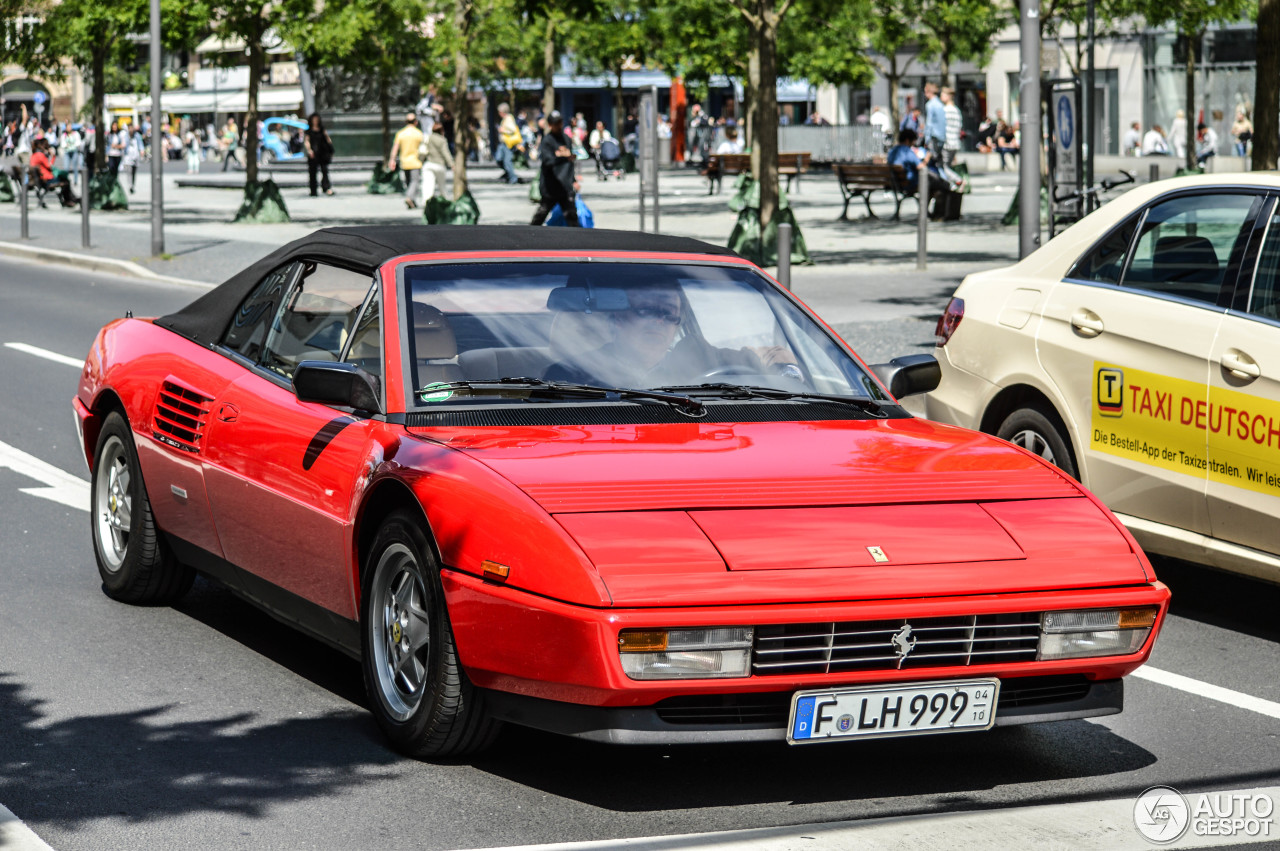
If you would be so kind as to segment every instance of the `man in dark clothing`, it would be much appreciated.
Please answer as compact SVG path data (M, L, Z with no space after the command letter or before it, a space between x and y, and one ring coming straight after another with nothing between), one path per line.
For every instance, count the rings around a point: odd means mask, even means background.
M539 147L540 177L539 186L541 201L531 223L534 227L542 225L552 210L558 205L564 215L567 226L578 227L579 223L574 197L575 161L569 140L563 129L563 115L557 110L553 110L547 117L548 128Z

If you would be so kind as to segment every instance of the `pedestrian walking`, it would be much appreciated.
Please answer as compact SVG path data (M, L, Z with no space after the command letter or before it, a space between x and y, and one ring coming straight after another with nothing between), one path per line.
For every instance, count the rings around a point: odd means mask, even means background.
M191 128L186 131L185 142L185 150L187 169L187 173L192 174L198 174L200 170L202 147L198 129Z
M949 87L945 87L941 90L940 98L944 108L945 118L945 138L941 162L944 167L951 168L961 148L963 133L963 114L955 102L955 90Z
M329 174L329 167L333 154L332 140L324 127L320 113L312 113L308 118L308 126L304 138L304 150L308 164L310 196L317 197L317 171L322 176L321 188L325 195L333 195Z
M579 227L574 193L575 175L575 161L570 142L564 131L564 118L557 109L547 115L548 128L539 149L541 201L531 223L534 227L542 225L555 207L559 206L565 216L568 226Z
M1187 121L1184 110L1180 109L1176 111L1167 137L1165 137L1167 146L1171 146L1174 156L1181 160L1185 159L1186 147Z
M118 178L126 145L128 141L127 128L123 131L118 121L113 121L110 126L107 141L107 155L109 172L113 178Z
M130 133L127 127L122 132L123 146L117 171L121 168L126 169L129 176L129 193L134 194L136 187L136 178L138 166L143 156L143 130L137 127Z
M926 83L924 89L926 98L924 140L925 146L931 154L934 162L941 162L946 142L946 115L945 106L939 96L939 89L935 83Z
M497 108L500 119L498 129L498 138L493 151L494 160L503 169L505 182L512 185L520 182L514 168L514 161L517 154L523 154L525 150L523 138L515 118L511 115L509 105L501 102Z
M429 126L424 135L424 140L419 150L420 158L422 162L422 202L424 207L428 198L445 195L444 188L449 157L447 144L442 135Z
M83 163L83 154L84 140L81 132L81 126L77 124L71 124L64 135L62 149L64 160L64 166L68 173L73 184L78 188L80 171Z
M694 103L690 109L689 130L690 149L689 160L705 165L709 157L712 134L711 120L700 104Z
M222 173L227 171L234 157L239 144L239 132L234 118L229 118L222 131L220 148L223 154L223 162Z
M419 127L416 113L410 112L405 115L405 124L397 133L393 141L393 145L386 164L387 171L393 171L398 157L400 169L405 172L406 184L404 199L407 208L414 209L417 205L422 164L418 152L424 140L423 134Z
M1237 156L1246 156L1253 132L1253 125L1244 106L1240 106L1236 108L1235 120L1230 128L1230 132L1235 141L1235 152Z

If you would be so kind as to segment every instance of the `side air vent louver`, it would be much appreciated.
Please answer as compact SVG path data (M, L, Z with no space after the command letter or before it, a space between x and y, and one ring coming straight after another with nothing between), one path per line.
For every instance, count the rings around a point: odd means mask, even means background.
M199 452L204 429L208 416L211 397L181 386L170 380L165 380L158 394L153 421L153 436L158 440L177 449L192 452Z

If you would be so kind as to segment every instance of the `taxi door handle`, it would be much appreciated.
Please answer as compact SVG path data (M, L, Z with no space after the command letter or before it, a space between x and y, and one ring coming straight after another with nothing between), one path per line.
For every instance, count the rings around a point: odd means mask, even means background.
M1078 335L1086 337L1096 337L1104 331L1104 324L1100 317L1088 310L1083 310L1072 315L1070 322L1073 329Z
M1224 352L1220 360L1222 367L1237 378L1252 380L1261 376L1261 370L1257 363L1245 353L1233 349Z

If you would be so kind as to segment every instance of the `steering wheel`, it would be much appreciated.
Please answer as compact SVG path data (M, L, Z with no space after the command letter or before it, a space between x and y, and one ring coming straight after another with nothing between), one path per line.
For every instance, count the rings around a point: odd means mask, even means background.
M702 379L709 379L722 376L737 375L758 375L759 371L749 366L742 364L722 364L703 372Z

